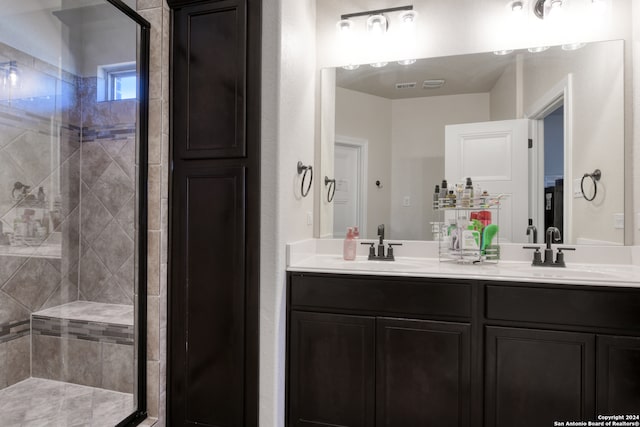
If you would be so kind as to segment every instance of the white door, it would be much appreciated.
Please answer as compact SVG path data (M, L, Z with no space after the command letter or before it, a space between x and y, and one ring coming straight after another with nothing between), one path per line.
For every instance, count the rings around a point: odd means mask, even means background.
M361 186L359 181L360 173L360 149L356 146L347 144L343 144L336 142L334 149L334 171L336 183L335 195L333 200L334 206L334 228L333 232L334 238L345 237L347 227L360 226L359 221L359 190Z
M512 242L523 243L527 242L526 230L528 225L528 119L497 121L446 126L445 137L445 176L450 184L464 181L466 177L471 177L474 185L479 184L481 188L492 194L503 194L507 196L503 201L499 214L500 240L504 242Z

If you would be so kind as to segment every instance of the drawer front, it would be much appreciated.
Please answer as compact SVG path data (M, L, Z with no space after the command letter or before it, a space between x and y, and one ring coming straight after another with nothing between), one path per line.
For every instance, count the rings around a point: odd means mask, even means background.
M553 324L622 329L640 330L640 290L634 289L605 289L601 288L569 289L562 289L547 287L510 286L488 285L486 289L486 315L487 319Z
M290 275L290 301L293 308L316 308L355 311L359 311L371 314L399 314L460 318L471 318L471 284L438 279L434 280L409 278L348 276L295 273Z

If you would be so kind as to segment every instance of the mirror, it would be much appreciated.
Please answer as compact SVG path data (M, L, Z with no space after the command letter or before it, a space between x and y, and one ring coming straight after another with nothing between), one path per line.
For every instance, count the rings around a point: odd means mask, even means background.
M522 50L499 56L493 52L423 59L409 65L391 64L378 69L365 64L354 70L335 68L321 70L321 143L322 173L335 180L335 197L329 202L328 186L321 185L320 237L342 237L347 225L359 225L362 238L376 238L377 224L386 224L387 239L433 240L432 223L440 220L439 213L432 208L435 187L446 177L448 184L457 184L469 175L483 191L508 194L500 215L501 241L523 243L532 241L533 233L527 234L528 219L538 230L538 242L544 242L544 230L553 224L562 230L564 244L624 245L624 41L618 40L571 46L554 46L542 51ZM483 140L485 145L468 145L471 140ZM602 171L600 180L591 177L596 169Z

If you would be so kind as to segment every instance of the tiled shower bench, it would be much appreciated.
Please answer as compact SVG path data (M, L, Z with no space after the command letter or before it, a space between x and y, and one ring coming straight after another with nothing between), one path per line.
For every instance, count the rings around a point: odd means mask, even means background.
M81 301L76 301L33 313L31 317L32 349L32 377L62 381L128 393L134 393L134 314L132 306Z

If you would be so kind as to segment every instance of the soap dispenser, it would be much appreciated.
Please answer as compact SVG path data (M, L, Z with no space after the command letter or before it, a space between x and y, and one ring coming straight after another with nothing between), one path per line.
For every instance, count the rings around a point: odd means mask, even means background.
M357 244L356 240L354 236L354 232L352 227L348 227L346 237L343 244L343 260L355 260L356 256L356 250Z

